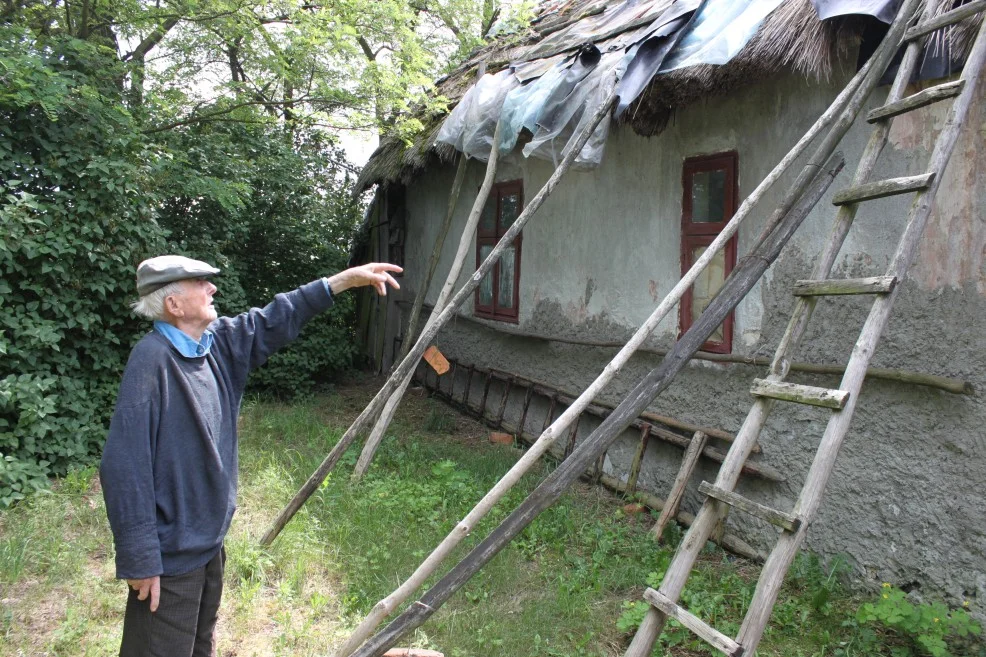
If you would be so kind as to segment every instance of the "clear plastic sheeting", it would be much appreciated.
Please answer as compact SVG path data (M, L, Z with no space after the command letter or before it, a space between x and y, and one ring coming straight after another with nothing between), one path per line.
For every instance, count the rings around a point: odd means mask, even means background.
M677 47L669 54L660 70L664 72L702 64L726 64L745 46L754 35L763 19L781 4L782 0L709 0L699 13L688 32L680 40Z
M520 84L508 68L498 73L485 75L472 87L465 94L458 105L452 110L440 129L435 143L446 143L468 156L484 161L488 160L492 147L494 130L506 95Z
M835 17L847 15L867 15L872 16L885 23L890 24L898 12L903 0L811 0L820 20L824 20Z
M556 167L574 145L573 141L613 90L626 65L622 52L603 54L599 63L586 78L571 91L566 97L544 107L533 140L522 149L524 156L550 160ZM575 160L574 165L583 168L590 168L598 165L602 158L611 120L608 116L601 121Z
M531 134L535 133L544 110L564 101L572 92L589 74L600 61L600 53L593 45L586 45L574 57L563 62L551 69L538 80L526 86L516 88L507 95L502 106L499 149L501 153L508 153L514 148L522 130L527 129Z

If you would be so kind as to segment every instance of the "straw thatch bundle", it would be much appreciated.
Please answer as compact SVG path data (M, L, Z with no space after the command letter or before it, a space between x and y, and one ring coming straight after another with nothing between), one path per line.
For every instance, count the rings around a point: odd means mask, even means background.
M639 134L653 137L665 128L674 110L685 107L704 97L723 95L783 71L791 71L809 78L826 80L840 67L854 67L864 29L874 27L875 19L851 16L821 22L809 0L785 0L763 23L757 33L733 60L722 66L702 65L658 75L628 110L623 119ZM560 46L549 48L548 55L578 48L583 42L573 37L566 41L568 33L592 31L595 21L600 21L607 2L600 0L551 0L543 3L527 34L507 40L495 41L477 52L450 74L437 82L437 92L450 100L453 107L475 81L477 69L483 64L489 73L496 72L511 63L522 61L541 43L560 42ZM376 183L393 182L408 183L419 171L440 161L452 161L455 150L448 145L433 145L445 114L422 118L426 126L410 146L394 139L385 139L364 168L358 180L358 188L362 190ZM972 17L955 26L946 36L955 52L968 52L982 18ZM927 0L934 4L935 16L952 8L954 0ZM597 45L621 37L599 28Z

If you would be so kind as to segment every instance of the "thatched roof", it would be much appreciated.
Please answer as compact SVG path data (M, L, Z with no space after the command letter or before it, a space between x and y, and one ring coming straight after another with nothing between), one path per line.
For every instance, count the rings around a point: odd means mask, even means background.
M639 134L652 137L663 130L674 110L685 106L701 98L728 93L786 69L818 80L827 79L838 66L853 65L863 30L875 20L855 15L820 21L810 0L785 0L762 22L757 33L727 65L698 65L657 75L621 118ZM657 13L669 8L673 0L647 4L649 13L614 26L605 20L604 10L621 2L601 0L547 0L539 5L538 13L526 33L496 40L476 52L448 75L436 81L436 92L449 99L453 108L477 79L478 70L495 73L513 64L516 75L523 79L536 77L590 40L602 49L635 43ZM435 139L447 114L420 117L426 126L410 146L395 139L384 139L362 171L357 184L361 190L378 183L408 182L422 169L437 162L453 160L456 150L447 144L435 144ZM962 47L970 46L978 17L962 23L951 37ZM943 13L952 7L952 0L927 0L938 5L935 13Z

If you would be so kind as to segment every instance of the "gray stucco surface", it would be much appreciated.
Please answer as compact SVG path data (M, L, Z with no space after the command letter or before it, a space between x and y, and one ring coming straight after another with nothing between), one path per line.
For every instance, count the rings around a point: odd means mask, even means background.
M737 150L741 197L748 195L830 102L848 77L848 72L829 84L783 76L679 111L664 134L645 140L624 127L613 128L602 166L594 171L569 173L524 231L521 262L519 328L535 334L624 341L680 278L681 163L687 156ZM915 385L868 380L817 521L809 531L807 548L828 558L844 554L865 580L911 586L956 600L970 599L980 615L986 604L986 413L981 396L959 396ZM981 327L986 313L986 224L982 210L986 192L980 175L986 114L980 93L946 175L922 247L873 364L963 378L986 391L986 344ZM835 212L827 199L845 185L870 132L861 120L843 143L849 169L816 208L776 264L736 311L733 354L771 356L793 306L790 283L808 276ZM498 368L574 390L586 388L616 351L503 335L496 324L458 321L445 328L436 341L443 352L466 363ZM736 432L750 405L749 385L763 368L693 361L650 408L686 421ZM738 491L781 510L792 507L828 417L824 409L778 404L760 441L764 452L754 458L785 472L788 481L777 485L745 477ZM428 170L409 186L404 299L413 299L445 211L453 168ZM840 257L837 276L882 275L906 218L908 202L897 198L864 205ZM864 297L820 301L797 361L844 364L870 305ZM896 124L876 177L921 173L947 108L940 106L919 111ZM679 466L681 449L655 441L649 447L639 485L664 498ZM472 163L428 301L433 304L483 174L483 166ZM532 197L552 172L551 164L513 154L503 163L496 180L523 179L525 199ZM660 360L654 355L637 355L605 392L604 399L615 404ZM738 257L748 252L767 216L794 175L778 184L740 231ZM775 529L738 512L727 521L733 531L759 547L769 547ZM625 476L638 439L629 433L610 450L606 467ZM694 512L702 500L695 490L702 479L714 480L716 463L704 459L682 507ZM662 323L652 338L653 346L668 347L677 332L676 312ZM837 388L837 377L792 374L790 381ZM531 410L527 428L539 430L544 411ZM518 420L522 396L509 403L507 416Z

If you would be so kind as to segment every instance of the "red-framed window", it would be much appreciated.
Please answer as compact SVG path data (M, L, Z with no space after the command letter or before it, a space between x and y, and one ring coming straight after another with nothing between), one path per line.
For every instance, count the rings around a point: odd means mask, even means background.
M476 316L515 323L518 323L518 303L522 236L518 235L511 246L504 251L492 269L481 281L475 293L474 312ZM520 180L496 183L492 188L477 228L476 256L477 268L518 217L523 207L523 186Z
M683 164L682 234L681 243L681 270L683 276L723 229L736 210L738 199L738 156L736 151L689 158ZM681 334L688 330L716 294L735 265L736 257L736 238L735 234L684 295L679 306L679 325ZM706 351L718 353L731 353L733 328L733 314L732 312L701 348Z

